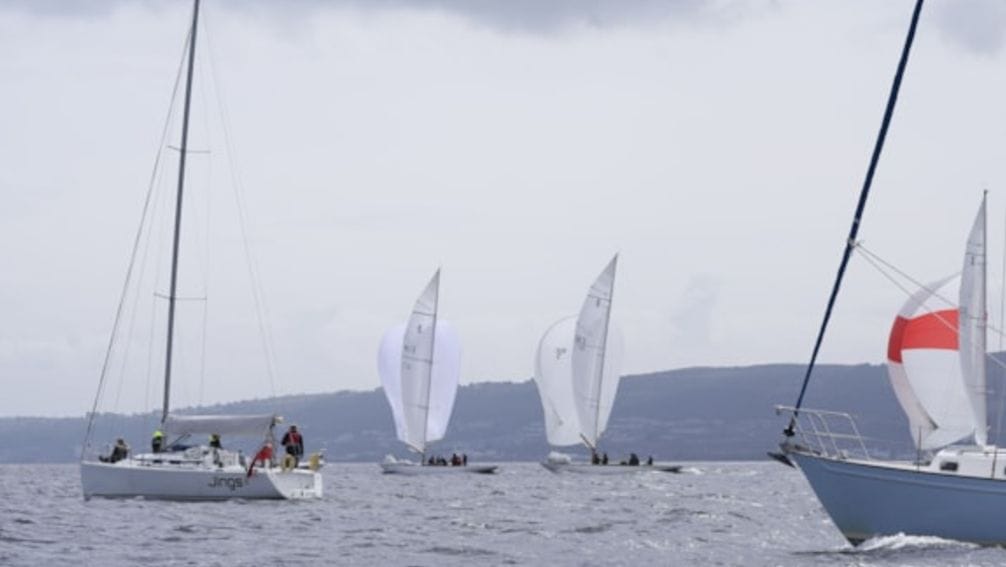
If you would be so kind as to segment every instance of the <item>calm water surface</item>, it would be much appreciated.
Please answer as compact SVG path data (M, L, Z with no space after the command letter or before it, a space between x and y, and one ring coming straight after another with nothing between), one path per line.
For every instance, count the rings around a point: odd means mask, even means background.
M1005 565L1006 550L929 538L898 536L870 541L853 550L832 526L799 472L768 462L752 463L698 463L685 475L650 473L619 477L596 478L551 474L535 463L507 463L496 476L406 477L381 475L376 464L331 464L324 470L326 498L316 502L262 502L180 503L136 500L83 502L76 465L0 465L0 565L296 565L300 564L403 565L627 565L644 563L666 565Z

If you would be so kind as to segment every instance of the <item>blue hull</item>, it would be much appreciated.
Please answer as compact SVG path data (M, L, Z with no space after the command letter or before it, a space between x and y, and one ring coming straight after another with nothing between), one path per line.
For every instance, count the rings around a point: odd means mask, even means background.
M871 537L898 534L925 535L989 545L1006 545L1006 481L933 472L899 469L883 465L838 460L794 451L787 455L797 463L833 521L846 538L855 545Z

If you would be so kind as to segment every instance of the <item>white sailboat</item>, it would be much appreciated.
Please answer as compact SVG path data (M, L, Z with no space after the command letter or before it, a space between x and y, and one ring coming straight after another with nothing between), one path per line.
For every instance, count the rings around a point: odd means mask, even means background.
M430 443L443 439L452 413L460 376L461 351L459 337L450 324L438 318L440 270L438 269L416 302L408 321L389 329L382 340L378 355L378 368L384 391L392 411L398 439L420 456L418 462L388 456L380 465L385 473L418 475L466 473L494 473L498 466L469 464L465 456L463 463L437 464L437 459L427 460L426 453Z
M643 471L679 472L680 466L629 459L622 467L614 464L598 449L598 443L607 425L617 392L623 348L621 335L613 330L611 311L618 256L616 254L590 287L577 318L567 317L553 324L540 339L535 360L535 379L544 413L547 439L550 445L560 447L583 444L592 451L591 463L578 463L566 454L552 452L542 465L550 471L597 474L620 474Z
M317 458L312 458L310 466L277 467L271 452L276 445L272 429L281 419L275 415L181 415L171 412L172 352L177 295L179 247L189 119L200 0L195 0L188 43L186 80L175 213L170 288L168 306L163 402L160 428L165 440L161 451L135 455L121 454L97 458L91 447L95 411L90 415L80 467L83 497L139 497L176 500L275 499L318 498L322 496L322 481ZM218 446L188 445L193 435L214 435L229 438L246 436L260 442L262 449L256 457L263 457L259 467L247 461L241 453Z

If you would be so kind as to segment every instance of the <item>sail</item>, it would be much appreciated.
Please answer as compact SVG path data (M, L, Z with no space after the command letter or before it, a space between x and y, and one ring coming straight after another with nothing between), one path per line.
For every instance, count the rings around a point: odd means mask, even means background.
M973 414L975 443L982 446L987 445L986 418L986 316L986 205L984 197L967 240L959 296L960 314L960 362L967 395Z
M593 283L583 304L576 322L575 335L571 360L572 368L572 386L584 443L595 448L598 439L605 429L618 386L620 355L613 350L608 353L609 327L610 315L617 261L617 254Z
M575 318L571 316L559 321L552 325L541 338L536 354L534 379L537 386L544 413L547 440L551 446L567 446L581 443L581 427L574 399L572 381L572 351L575 332Z
M908 417L911 437L920 449L936 449L950 444L972 434L974 430L971 408L965 391L958 351L958 310L943 298L952 297L956 275L933 283L912 295L902 307L892 326L888 344L888 374L897 399Z
M429 442L441 439L445 433L452 411L460 375L460 343L457 334L449 323L437 319L439 270L417 301L408 322L390 329L385 335L379 351L378 367L386 397L392 410L398 438L416 451L423 452Z
M394 326L386 332L381 342L378 355L378 370L384 393L391 409L398 439L406 443L410 443L402 401L401 374L402 349L405 332L405 323Z

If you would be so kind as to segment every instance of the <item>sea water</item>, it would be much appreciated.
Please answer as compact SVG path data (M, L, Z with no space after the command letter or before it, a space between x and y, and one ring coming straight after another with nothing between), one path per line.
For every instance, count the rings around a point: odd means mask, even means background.
M0 565L484 565L1005 565L1006 551L928 537L895 536L868 541L856 549L847 544L829 520L799 472L772 462L690 464L683 474L653 473L598 477L552 474L536 463L503 463L500 474L411 477L381 474L377 464L329 464L324 470L326 496L320 501L237 501L209 503L82 499L76 465L0 465Z

